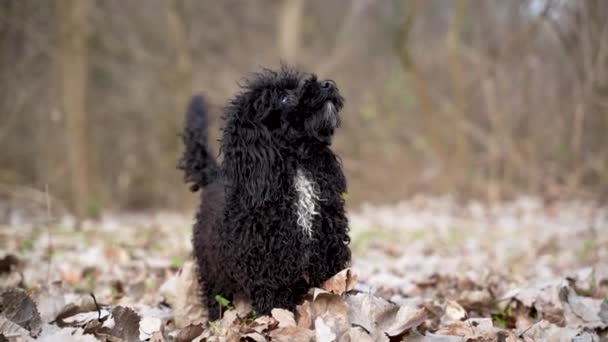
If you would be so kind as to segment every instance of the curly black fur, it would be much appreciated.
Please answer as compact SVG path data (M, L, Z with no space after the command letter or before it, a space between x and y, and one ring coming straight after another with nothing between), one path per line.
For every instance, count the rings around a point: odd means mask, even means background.
M219 168L215 160L210 154L207 149L208 142L207 131L208 122L207 107L203 97L201 96L194 96L191 100L186 113L186 118L183 132L181 136L185 147L184 153L178 164L178 169L184 170L184 180L191 184L190 189L194 192L207 185L216 178L219 172Z
M283 68L278 71L264 70L247 82L225 110L225 124L221 146L223 161L219 169L209 154L206 145L206 123L205 110L190 110L183 135L186 148L180 164L193 190L204 187L193 233L193 249L203 290L203 297L211 320L219 318L220 311L214 297L219 294L230 299L236 294L245 295L259 314L269 314L273 308L293 309L310 287L318 286L324 281L350 264L349 236L342 195L346 192L346 182L339 159L330 149L332 136L339 123L339 111L344 104L334 81L318 81L315 75L307 74L291 69ZM299 196L295 182L297 175L302 175L313 184L316 196L315 209L308 235L303 229L297 209Z

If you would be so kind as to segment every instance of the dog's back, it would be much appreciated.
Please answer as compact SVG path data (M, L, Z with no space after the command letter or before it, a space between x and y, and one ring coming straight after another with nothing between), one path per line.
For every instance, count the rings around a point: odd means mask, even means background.
M219 168L215 159L211 154L208 148L208 110L203 96L198 95L192 97L186 113L184 128L181 136L185 147L184 152L178 164L178 168L184 171L184 178L186 183L190 183L190 189L194 192L206 186L217 179L219 174Z

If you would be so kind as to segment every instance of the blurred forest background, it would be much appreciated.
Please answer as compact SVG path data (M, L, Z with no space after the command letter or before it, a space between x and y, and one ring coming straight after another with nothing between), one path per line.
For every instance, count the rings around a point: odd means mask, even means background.
M211 105L213 149L217 150L221 110L244 76L260 67L277 67L281 61L299 65L321 77L335 79L348 101L334 147L342 157L349 181L349 203L394 201L419 193L447 193L498 200L520 193L534 193L549 199L561 196L606 196L608 185L608 0L254 0L137 0L1 0L0 11L0 197L42 205L46 192L56 204L82 215L94 215L103 209L186 208L195 203L175 166L182 148L179 138L184 109L191 94L203 92Z

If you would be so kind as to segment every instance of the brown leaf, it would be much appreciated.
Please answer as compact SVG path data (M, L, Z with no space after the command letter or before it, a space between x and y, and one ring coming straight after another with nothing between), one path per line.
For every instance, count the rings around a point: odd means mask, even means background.
M1 258L0 259L0 288L6 288L17 287L22 284L23 280L23 276L20 271L22 264L18 259L18 258L11 254L8 254Z
M498 335L503 332L503 331L493 326L492 320L489 318L476 318L454 323L446 327L439 329L435 334L442 335L451 335L462 336L465 340L498 341Z
M294 314L288 310L275 308L271 312L272 317L276 319L279 323L278 327L280 328L291 327L295 327L296 323L294 318Z
M245 298L242 295L236 294L232 302L234 306L235 310L240 317L244 317L248 315L253 309L251 304L250 301Z
M444 324L448 324L464 320L467 316L466 310L457 302L450 300L446 300L446 304L444 316L442 317L442 321Z
M374 339L366 332L360 327L352 327L344 334L340 337L339 342L374 342Z
M494 304L494 299L488 291L484 289L485 290L477 290L463 291L460 295L458 301L464 307L468 308L469 310L474 309L479 311L483 308L491 309Z
M147 340L151 338L156 332L161 332L162 326L162 320L157 317L148 317L144 316L139 323L139 340Z
M90 334L86 334L82 329L78 328L66 327L58 330L50 334L45 334L36 340L38 342L54 342L59 341L82 342L95 342L99 340Z
M321 288L331 293L340 295L353 289L356 283L356 276L352 273L350 267L341 271L329 279L324 282L321 286Z
M581 326L594 329L604 329L608 326L608 322L604 321L600 316L602 310L603 300L580 296L570 287L561 287L559 296L564 305L564 316L568 326Z
M190 325L194 325L207 322L207 314L206 310L202 305L200 301L200 294L196 272L196 267L193 261L186 261L183 266L181 272L165 281L160 290L161 294L173 309L174 318L175 324L177 328L183 328Z
M424 308L416 309L410 308L412 307L402 306L399 310L395 318L393 324L384 332L390 336L397 336L414 327L418 326L424 322L426 318L426 311Z
M40 313L42 320L48 323L55 321L58 315L65 310L68 305L66 302L66 291L61 282L53 282L47 286L43 286L33 293L32 294L32 298L35 302Z
M191 341L202 334L204 329L202 325L203 324L198 324L194 325L190 325L184 328L177 334L176 338L176 342L184 342Z
M315 323L315 329L317 329L316 324L318 318L322 318L324 324L330 326L337 336L341 335L351 327L351 323L349 319L347 304L341 296L328 293L324 293L317 296L317 297L311 304L311 318Z
M151 336L149 340L151 342L164 342L164 338L162 332L160 331L155 331Z
M268 316L264 315L266 316L261 316L256 319L249 327L249 328L255 332L262 333L264 333L269 330L273 329L277 327L279 323L278 324L277 320L272 317Z
M236 338L237 342L240 335L240 321L238 316L235 310L230 310L225 313L220 321L216 321L219 325L220 331L219 335L224 336L228 338L228 340Z
M111 245L113 246L106 246L104 253L107 260L113 264L122 264L127 263L131 259L128 252L123 248L115 245Z
M250 333L242 335L242 338L248 340L248 341L261 342L266 342L267 340L264 336L259 333L255 332L251 332L253 333Z
M17 272L9 272L11 273L0 274L0 288L5 288L22 287L23 283L23 276L21 273Z
M319 341L327 341L325 342L335 341L338 334L337 329L331 325L325 322L321 317L317 317L315 321L315 326L316 340Z
M583 336L586 335L581 328L559 327L544 320L542 320L534 324L517 334L526 342L539 341L574 341L576 336L580 337L575 340L586 341L599 341L599 338L591 336Z
M0 314L10 321L28 330L31 336L34 337L38 336L42 328L42 322L40 315L34 302L27 294L25 291L17 288L13 288L0 293Z
M301 328L307 329L311 328L312 324L311 314L310 301L306 301L296 307L297 315L298 319L297 320L297 326Z
M13 271L19 264L19 259L15 256L11 254L8 254L0 258L0 275L5 273L9 273Z
M110 329L107 335L120 338L126 341L134 341L139 339L139 330L140 316L130 308L120 306L116 306L111 312L114 323L114 327Z
M319 288L313 288L312 291L312 299L313 301L316 300L317 297L324 294L330 294L329 292Z
M5 316L0 315L0 337L8 338L9 342L13 340L11 338L17 339L15 338L23 338L23 340L29 340L29 331L20 326L20 325L9 320Z
M89 324L90 322L95 321L105 322L110 316L111 312L105 309L101 309L98 311L94 311L82 312L71 315L58 319L58 325L60 326L83 327Z
M299 328L300 327L288 327L286 328L282 328L271 331L270 335L272 342L308 342L314 340L315 334L312 330Z
M387 329L393 324L395 315L398 313L399 307L381 298L375 297L369 294L363 293L359 293L355 295L346 297L346 301L348 305L348 311L349 319L352 325L360 326L370 333L375 340L386 340L383 327Z
M83 279L80 272L78 272L71 270L64 270L60 272L61 278L64 281L72 286L77 285L82 282Z

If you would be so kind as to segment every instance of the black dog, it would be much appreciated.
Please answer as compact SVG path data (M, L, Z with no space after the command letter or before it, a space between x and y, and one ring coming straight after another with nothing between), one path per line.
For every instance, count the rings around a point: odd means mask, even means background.
M220 168L207 149L207 115L202 97L194 97L190 105L182 138L185 145L185 152L179 164L193 191L204 188L193 234L193 249L210 321L220 317L220 308L214 297L221 295L229 299L238 293L249 299L258 314L269 314L273 308L293 309L310 287L317 286L350 264L349 236L342 195L346 192L346 183L339 159L330 149L333 134L340 122L338 114L344 103L334 81L318 81L316 76L283 67L280 71L266 70L247 81L242 90L227 106L221 146L223 161Z

